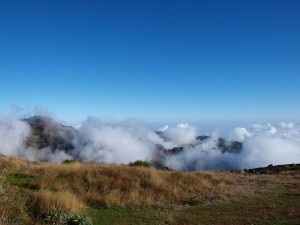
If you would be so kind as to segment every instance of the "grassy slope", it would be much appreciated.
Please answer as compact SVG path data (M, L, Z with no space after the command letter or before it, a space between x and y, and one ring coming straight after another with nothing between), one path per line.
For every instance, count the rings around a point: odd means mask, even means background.
M294 172L287 172L275 175L264 175L244 176L236 174L222 174L229 179L235 179L239 186L236 194L232 196L227 200L214 203L197 202L193 202L189 205L185 205L172 208L136 208L132 210L124 208L113 208L89 209L89 214L94 218L95 224L174 224L178 225L197 224L226 224L230 225L257 224L300 224L300 174L298 170Z
M83 164L78 163L65 165L55 164L33 163L14 158L0 156L0 163L1 174L0 181L2 188L0 192L0 219L5 217L21 219L22 224L38 224L34 217L40 217L59 206L75 213L78 212L88 214L96 224L217 224L300 224L300 171L284 172L274 175L248 175L225 172L193 172L189 173L166 171L157 171L152 169L140 168L119 165ZM38 203L38 208L31 206Z

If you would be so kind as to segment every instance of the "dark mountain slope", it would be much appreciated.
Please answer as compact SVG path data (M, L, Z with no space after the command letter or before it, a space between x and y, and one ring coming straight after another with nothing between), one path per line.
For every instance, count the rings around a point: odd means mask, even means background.
M72 127L68 126L55 122L52 118L48 117L36 116L29 118L23 120L28 123L31 128L32 133L27 142L27 146L39 149L49 147L53 150L62 150L69 151L74 149L73 142L78 135L77 130Z

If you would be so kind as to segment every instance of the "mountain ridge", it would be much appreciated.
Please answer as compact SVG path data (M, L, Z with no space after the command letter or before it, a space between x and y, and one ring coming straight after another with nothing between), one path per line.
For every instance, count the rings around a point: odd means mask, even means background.
M81 140L80 136L80 132L75 128L71 126L67 126L57 122L49 117L37 116L28 118L24 118L23 121L29 125L31 129L31 133L26 142L26 147L30 148L39 149L49 148L52 152L59 151L64 151L71 154L74 158L78 160L76 157L78 157L74 150L76 150L76 141ZM215 150L219 150L222 154L228 153L237 154L241 152L243 147L242 143L237 141L227 140L223 138L213 139L209 136L201 135L196 137L193 143L187 145L177 146L170 148L166 148L161 145L156 144L154 148L154 156L151 162L153 166L158 168L165 167L165 160L169 157L174 156L180 154L185 151L189 151L194 148L198 145L211 141L215 142L215 147L212 148ZM162 138L163 138L162 134L159 132L155 132ZM83 147L86 144L81 143Z

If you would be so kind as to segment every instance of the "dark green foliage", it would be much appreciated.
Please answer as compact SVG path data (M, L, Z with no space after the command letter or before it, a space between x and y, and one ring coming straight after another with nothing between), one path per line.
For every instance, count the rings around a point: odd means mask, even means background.
M149 162L141 160L136 160L138 161L132 162L128 165L130 166L134 166L145 167L149 167L147 168L151 167L151 164Z
M61 163L64 164L69 164L79 162L78 160L65 160Z

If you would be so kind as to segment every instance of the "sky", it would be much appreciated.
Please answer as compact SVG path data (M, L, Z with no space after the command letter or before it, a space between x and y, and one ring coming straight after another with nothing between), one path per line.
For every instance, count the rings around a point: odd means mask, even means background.
M276 122L287 121L300 122L300 0L184 0L153 0L149 1L133 0L71 0L0 0L0 113L7 113L17 106L27 112L37 106L45 108L61 119L75 123L90 115L117 118L139 117L151 122L156 122L267 121Z

